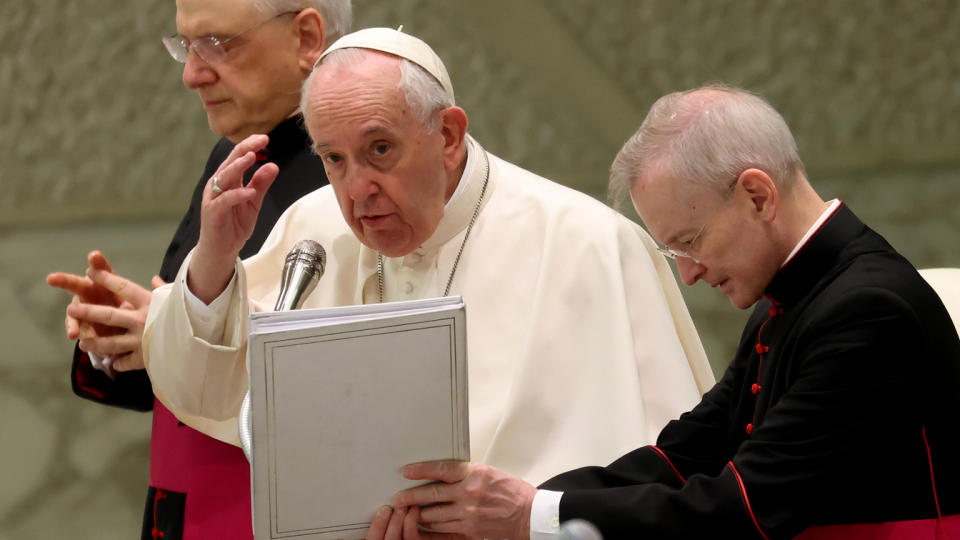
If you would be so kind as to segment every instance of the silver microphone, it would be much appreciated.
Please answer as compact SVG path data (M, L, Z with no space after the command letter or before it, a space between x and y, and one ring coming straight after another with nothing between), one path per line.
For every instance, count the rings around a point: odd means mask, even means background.
M324 248L318 243L312 240L305 239L297 242L287 256L284 264L280 292L274 310L281 311L299 309L308 295L312 292L324 272L326 263L326 254Z
M597 527L588 521L580 519L572 519L562 523L559 529L558 540L602 540L602 536Z
M308 295L312 292L324 272L326 263L326 254L324 248L313 240L305 239L296 243L287 256L283 267L281 289L274 310L282 311L299 309ZM252 462L253 441L251 407L251 394L248 390L242 402L238 417L238 428L241 447L248 460Z

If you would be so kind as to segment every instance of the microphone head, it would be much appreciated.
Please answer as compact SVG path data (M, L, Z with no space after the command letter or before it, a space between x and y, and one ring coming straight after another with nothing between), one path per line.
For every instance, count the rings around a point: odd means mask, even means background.
M322 276L324 272L326 263L326 256L325 249L316 241L309 239L304 239L297 242L288 254L286 258L286 263L292 263L298 260L302 263L309 265L311 269L318 271L318 277Z
M274 310L279 311L299 309L308 295L312 292L318 281L325 271L326 255L324 248L318 243L312 240L304 239L296 243L286 257L281 277L281 287Z
M602 536L597 527L590 522L582 519L574 519L563 522L560 526L558 536L558 540L602 540Z

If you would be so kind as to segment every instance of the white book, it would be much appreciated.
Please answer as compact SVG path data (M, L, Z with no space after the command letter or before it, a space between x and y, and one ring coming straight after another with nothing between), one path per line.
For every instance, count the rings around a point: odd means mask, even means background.
M389 503L393 493L418 484L401 477L401 466L413 462L444 459L469 460L469 441L465 309L460 296L403 302L254 314L250 317L248 350L252 432L252 495L255 539L363 539L378 507Z

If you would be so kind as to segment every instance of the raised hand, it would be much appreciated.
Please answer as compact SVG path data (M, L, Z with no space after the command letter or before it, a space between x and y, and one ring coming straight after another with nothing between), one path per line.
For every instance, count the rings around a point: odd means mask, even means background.
M188 269L187 283L190 289L200 300L209 303L223 291L233 274L234 262L243 246L252 234L264 196L279 172L278 166L271 163L264 164L254 174L247 186L243 186L243 173L256 162L255 152L266 147L268 139L267 135L252 135L237 144L207 183L202 196L200 237Z

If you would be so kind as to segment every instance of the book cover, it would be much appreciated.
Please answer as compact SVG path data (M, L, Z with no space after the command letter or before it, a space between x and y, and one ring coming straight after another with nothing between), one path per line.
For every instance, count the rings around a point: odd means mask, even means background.
M255 537L259 539L292 538L316 540L364 538L374 513L398 491L417 484L401 477L400 468L410 462L444 459L469 459L465 307L459 296L415 301L320 309L251 314L248 350L252 435L252 488Z

